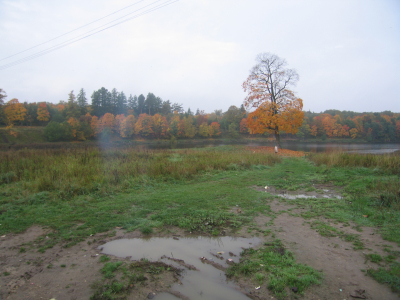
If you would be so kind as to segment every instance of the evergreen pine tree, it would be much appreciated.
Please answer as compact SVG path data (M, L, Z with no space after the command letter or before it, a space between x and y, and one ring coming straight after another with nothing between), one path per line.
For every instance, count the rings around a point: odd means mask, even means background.
M122 91L118 94L117 101L117 105L116 114L125 114L126 112L127 104L127 100L125 95L123 91Z
M81 88L77 97L77 103L80 109L80 113L81 115L85 115L87 112L87 108L88 102L87 104L86 94L83 88Z
M91 96L92 102L91 109L92 107L92 114L95 116L100 117L101 115L101 103L100 92L98 91L94 91Z
M111 92L111 96L110 101L111 111L108 111L115 115L118 114L118 98L119 94L115 87L113 88Z
M141 114L145 112L144 110L144 106L145 98L143 94L140 94L138 98L138 103L137 110L138 110L137 114Z

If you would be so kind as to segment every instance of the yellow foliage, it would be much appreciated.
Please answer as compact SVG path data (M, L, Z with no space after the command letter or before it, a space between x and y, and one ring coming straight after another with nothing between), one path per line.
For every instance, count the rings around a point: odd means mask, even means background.
M136 122L134 115L128 115L128 117L124 118L121 123L120 128L120 133L121 137L125 138L129 138L132 137L135 131L135 120Z
M356 138L358 134L358 130L355 128L354 128L349 131L349 132L352 139L355 139Z
M37 111L37 120L41 121L46 122L50 119L50 115L47 109L46 103L44 102L43 102L39 104Z
M18 99L14 98L7 102L4 108L4 112L7 122L7 124L13 124L17 121L24 121L26 114L27 111L23 104L19 103Z

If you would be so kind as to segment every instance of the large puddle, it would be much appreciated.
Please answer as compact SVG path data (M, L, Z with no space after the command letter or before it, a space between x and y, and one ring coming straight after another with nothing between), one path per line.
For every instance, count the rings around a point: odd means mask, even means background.
M239 262L239 255L243 248L247 248L252 247L260 243L260 238L245 238L223 237L214 238L208 237L176 237L172 238L127 239L115 240L107 243L101 247L102 253L122 257L131 256L131 260L139 260L144 258L153 261L161 261L181 268L183 266L168 258L184 260L186 264L192 265L198 270L189 270L188 268L181 279L182 284L175 284L171 289L178 292L192 300L201 299L239 300L244 299L250 299L236 289L234 283L226 278L223 268L227 268L230 260L235 262ZM179 299L168 293L161 293L152 298L159 300L166 300ZM219 269L220 266L224 267Z

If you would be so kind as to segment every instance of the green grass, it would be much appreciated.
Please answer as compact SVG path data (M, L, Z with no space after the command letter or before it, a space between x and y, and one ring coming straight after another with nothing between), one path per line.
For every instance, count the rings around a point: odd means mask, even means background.
M351 158L340 160L326 158L311 156L310 160L302 158L285 158L248 151L243 147L224 147L184 150L162 150L156 151L125 147L103 149L21 150L0 152L0 235L22 232L34 224L50 229L48 238L40 237L35 241L41 253L59 243L65 247L69 247L97 233L108 231L110 235L115 234L114 227L120 227L128 231L139 230L144 234L165 230L175 226L190 232L211 234L217 236L225 229L235 230L248 223L252 234L258 230L253 223L253 217L261 213L272 218L266 226L271 226L277 214L272 212L268 204L275 196L258 191L254 187L272 186L278 189L315 191L321 189L318 184L334 185L344 197L340 199L335 198L280 200L301 209L301 213L296 213L308 221L314 229L327 238L338 236L344 241L353 243L354 249L362 249L363 245L358 235L348 234L331 226L331 222L347 226L353 226L359 230L364 226L374 227L387 240L400 244L399 222L400 218L400 179L394 169L400 169L398 161L387 158L371 159L371 164L366 166L365 161L369 159L355 156L358 163L346 164ZM271 289L280 294L282 284L271 277L270 273L249 268L255 282L272 281ZM397 254L388 249L388 257L383 261L394 264ZM242 214L236 214L231 212L234 207L240 207ZM259 232L275 237L273 233L267 229ZM397 276L395 271L391 276Z
M376 270L374 269L369 269L367 270L367 274L379 282L383 284L387 284L391 287L392 291L396 292L400 294L400 263L396 262L392 264L389 267L385 268L380 267L380 268Z
M270 165L281 160L279 157L246 151L244 147L224 147L225 151L200 150L158 151L144 150L140 148L114 148L103 150L97 148L67 149L0 151L0 184L16 183L8 191L14 194L17 190L33 197L25 200L29 203L43 200L41 192L57 192L57 196L66 199L79 195L85 195L93 193L100 193L119 192L128 188L139 189L155 179L172 182L190 179L202 172L249 169L251 165ZM177 160L178 155L181 159Z
M333 166L338 167L354 167L361 168L359 167L372 168L378 168L383 171L391 173L400 175L400 171L399 167L400 163L400 156L396 155L384 155L362 154L358 154L335 152L330 153L323 153L311 154L307 157L318 165L325 165L329 167Z
M107 262L101 270L101 272L104 276L104 278L108 278L109 279L114 277L115 276L114 273L122 264L122 262Z
M357 250L364 249L364 245L362 241L360 240L360 236L355 234L348 234L334 227L329 225L322 221L318 220L315 220L311 222L311 228L316 230L321 236L328 237L339 237L343 240L347 242L353 242L353 249Z
M378 254L367 254L365 255L366 259L367 260L368 260L375 263L379 263L384 259Z
M278 239L271 243L267 243L262 247L256 250L250 248L244 250L241 254L241 261L232 265L227 269L226 274L229 278L241 276L251 276L256 283L261 285L265 283L270 291L274 293L274 295L280 299L287 299L287 290L296 286L298 294L303 295L305 289L312 285L321 283L323 277L321 272L319 272L306 265L296 263L295 259L292 253L286 250L283 245Z
M104 255L100 257L99 261L102 262L106 262L110 260L110 257L109 257L105 255Z
M278 157L263 154L255 155L241 147L226 147L213 150L143 151L139 149L108 150L104 152L95 149L78 151L68 150L26 150L14 152L0 152L0 165L5 174L14 173L13 180L3 182L0 197L0 233L21 232L34 224L50 227L54 231L48 234L49 239L39 238L40 253L62 241L65 248L69 247L97 232L104 232L119 225L128 230L140 229L144 233L149 235L155 227L178 226L190 231L218 233L219 228L226 226L236 228L249 221L251 216L266 209L256 191L247 191L254 178L261 178L273 163L281 161ZM249 209L240 216L227 212L229 208L238 204ZM169 157L174 157L178 155L183 156L181 161L165 164ZM46 180L53 181L48 185L42 185ZM72 182L76 182L75 188L71 190ZM116 183L115 176L121 179ZM237 167L232 168L232 161Z
M14 132L18 132L16 137L9 134L10 130L6 130L6 128L4 127L0 127L0 139L3 134L10 144L22 144L41 143L46 141L43 132L44 134L44 127L38 126L32 126L34 127L27 126L19 127L21 126L16 126L12 128Z
M100 271L103 276L101 280L94 282L91 286L94 292L90 299L93 300L106 300L127 299L127 296L133 292L138 287L147 285L147 281L159 281L158 276L165 272L172 272L180 276L180 270L170 265L168 265L162 262L149 262L144 260L142 261L136 261L129 264L119 261L105 263L103 267Z

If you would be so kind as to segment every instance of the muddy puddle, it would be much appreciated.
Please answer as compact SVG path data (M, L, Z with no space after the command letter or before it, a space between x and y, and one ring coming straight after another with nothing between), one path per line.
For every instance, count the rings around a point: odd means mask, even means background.
M271 186L261 187L255 186L254 188L259 191L270 193L272 195L291 200L300 199L308 199L312 198L317 199L325 198L332 199L341 199L343 198L338 191L332 188L321 188L316 191L307 191L302 189L294 191L282 190L277 189Z
M250 299L247 296L238 291L234 283L226 278L224 270L228 267L230 262L239 262L239 258L241 251L245 248L256 246L261 242L259 238L237 238L225 236L216 238L208 237L184 237L162 238L159 237L146 239L123 239L111 241L99 247L103 253L120 257L126 257L130 256L132 260L137 260L146 259L150 261L162 261L185 270L181 279L181 284L178 283L172 286L172 290L178 292L189 299L193 300L198 299L210 299L231 300ZM158 300L162 300L179 299L168 293L161 293L152 298Z
M334 198L338 199L342 199L342 196L329 193L327 190L326 194L313 195L299 194L284 193L280 194L275 194L276 196L291 200L299 199L320 198L327 198L331 199Z

